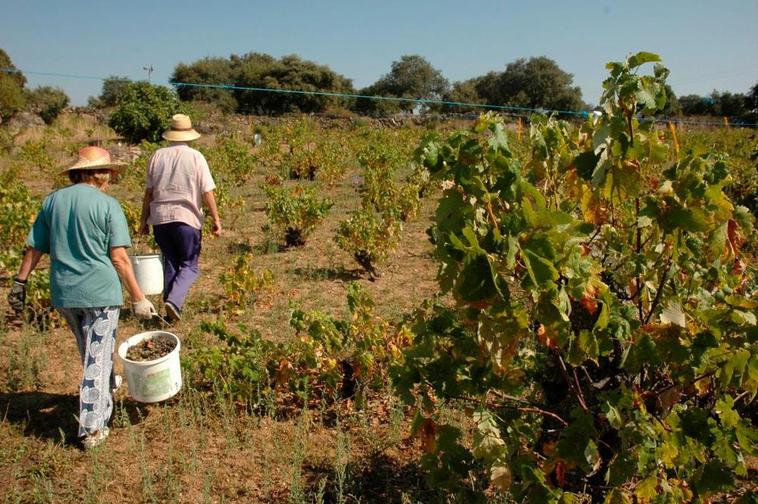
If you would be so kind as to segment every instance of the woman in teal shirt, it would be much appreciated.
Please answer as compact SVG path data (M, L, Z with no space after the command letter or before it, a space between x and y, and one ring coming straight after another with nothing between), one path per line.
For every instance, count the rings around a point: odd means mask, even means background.
M149 319L156 313L152 304L140 290L126 251L131 245L126 219L118 202L104 193L112 176L118 165L111 162L109 152L99 147L86 147L80 150L78 162L65 170L72 184L47 195L27 239L28 248L8 298L11 308L20 313L24 307L27 279L44 253L51 257L50 278L52 304L62 315L75 334L84 370L80 388L79 434L86 448L91 448L103 441L108 435L107 425L113 410L112 390L117 387L117 378L113 371L113 354L120 308L123 301L121 282L131 297L133 311L138 318Z

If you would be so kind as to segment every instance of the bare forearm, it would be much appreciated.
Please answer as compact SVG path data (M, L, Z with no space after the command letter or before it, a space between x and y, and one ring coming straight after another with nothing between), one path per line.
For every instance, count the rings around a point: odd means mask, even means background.
M211 217L215 223L220 223L220 220L217 208L214 191L209 191L203 194L203 199L206 206L208 207Z
M25 253L19 271L17 275L17 279L24 281L28 279L28 277L37 265L43 253L39 250L34 248L28 248Z
M144 194L142 207L141 220L141 226L146 226L148 218L150 214L150 204L153 197L153 193L151 189L146 189Z
M121 247L111 248L111 260L118 275L131 298L132 302L136 302L144 298L144 295L139 287L130 261L126 252L125 248Z

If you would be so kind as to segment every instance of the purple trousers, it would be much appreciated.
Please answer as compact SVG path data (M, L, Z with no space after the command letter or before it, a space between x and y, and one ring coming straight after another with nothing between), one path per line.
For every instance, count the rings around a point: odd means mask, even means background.
M199 273L198 261L201 249L202 234L200 230L181 222L173 222L153 226L155 239L163 255L164 287L163 300L168 301L181 310L184 304L188 291L197 278Z

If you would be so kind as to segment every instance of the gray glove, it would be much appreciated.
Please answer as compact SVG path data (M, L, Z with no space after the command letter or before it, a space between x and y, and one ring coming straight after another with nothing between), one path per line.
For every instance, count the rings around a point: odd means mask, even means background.
M26 281L21 281L15 278L13 284L7 298L10 307L18 314L24 311L26 293Z
M153 304L145 297L139 301L132 304L132 310L136 317L143 320L148 320L158 314Z

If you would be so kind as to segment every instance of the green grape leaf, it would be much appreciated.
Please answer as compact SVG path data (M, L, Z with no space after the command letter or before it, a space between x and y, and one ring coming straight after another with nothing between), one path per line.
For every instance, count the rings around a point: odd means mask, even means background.
M734 477L730 470L719 460L710 460L703 467L695 481L695 487L700 495L709 495L716 492L729 490L734 484Z
M576 168L578 176L585 180L590 180L600 158L600 156L591 151L587 151L580 154L574 158L573 163Z
M493 279L492 271L487 257L483 255L479 255L474 258L466 261L455 284L455 295L465 302L474 302L489 299L497 293L497 288Z
M533 280L535 286L546 287L558 280L559 274L552 262L530 250L525 249L522 244L523 258L528 271Z
M627 62L630 69L634 69L646 63L653 62L660 62L661 60L660 56L654 53L648 52L639 52L629 57Z

